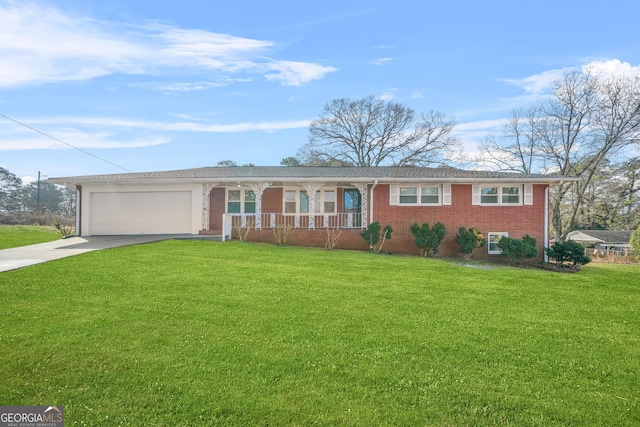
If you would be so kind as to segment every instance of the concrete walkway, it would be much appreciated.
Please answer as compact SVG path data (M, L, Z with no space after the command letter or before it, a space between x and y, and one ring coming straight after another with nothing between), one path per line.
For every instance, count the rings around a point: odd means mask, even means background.
M200 236L186 235L133 235L131 236L107 236L73 237L44 243L0 250L0 272L12 270L49 261L97 250L105 249L172 239L185 239L196 238Z

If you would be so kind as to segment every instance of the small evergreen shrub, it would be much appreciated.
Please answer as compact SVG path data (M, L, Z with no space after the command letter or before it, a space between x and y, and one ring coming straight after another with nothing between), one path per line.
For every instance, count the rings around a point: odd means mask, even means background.
M481 233L475 228L471 228L467 229L464 227L460 227L456 236L455 241L460 245L460 249L457 251L462 253L465 259L470 259L475 249L483 247L486 245L486 241Z
M498 246L502 251L501 255L509 259L511 263L520 264L526 259L535 258L538 254L537 243L536 239L532 238L527 234L525 234L522 239L518 239L506 237L502 237L498 244Z
M366 229L360 234L368 245L371 251L378 253L381 251L385 241L391 239L392 228L387 224L381 232L381 227L380 223L376 221L368 225L367 229Z
M545 248L545 251L550 260L558 267L567 267L575 270L579 270L581 266L591 262L591 258L585 255L585 251L583 246L576 242L568 240L570 241L559 242L553 243L550 248Z
M439 222L430 227L427 222L419 226L415 222L410 228L411 232L414 237L414 243L420 248L421 256L425 257L429 255L438 253L441 243L444 238L446 231L444 224Z

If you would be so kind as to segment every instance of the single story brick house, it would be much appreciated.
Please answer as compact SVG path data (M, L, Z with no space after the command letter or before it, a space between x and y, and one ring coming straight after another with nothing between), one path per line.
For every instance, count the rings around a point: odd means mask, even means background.
M337 248L366 250L367 246L360 236L360 231L373 221L393 227L392 239L385 244L385 250L401 253L419 253L409 229L412 223L445 223L447 233L440 250L442 256L457 256L458 247L454 239L459 227L475 227L483 233L489 244L474 254L474 258L487 259L500 254L497 243L503 235L520 239L525 233L537 239L541 257L549 237L548 190L550 185L575 178L540 174L530 175L514 173L463 170L452 168L390 167L206 167L185 170L51 178L48 182L75 188L78 194L76 231L81 236L143 234L211 234L233 239L236 227L251 227L248 240L274 242L273 228L286 226L295 229L287 244L324 247L328 229L342 229Z

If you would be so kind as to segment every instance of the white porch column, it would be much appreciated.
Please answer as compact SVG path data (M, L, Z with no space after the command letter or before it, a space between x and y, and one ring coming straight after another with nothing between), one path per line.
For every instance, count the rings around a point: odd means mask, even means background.
M263 182L258 183L247 183L247 184L255 194L256 200L255 225L255 229L260 230L261 228L262 201L262 196L265 189L269 187L272 183Z
M315 229L315 213L316 193L323 185L322 183L312 182L308 182L303 184L307 192L309 199L309 229Z
M353 183L350 184L357 188L361 195L361 228L367 228L368 224L368 183Z
M208 230L209 226L210 195L211 189L217 185L216 183L203 183L202 190L202 220L201 224L202 230Z

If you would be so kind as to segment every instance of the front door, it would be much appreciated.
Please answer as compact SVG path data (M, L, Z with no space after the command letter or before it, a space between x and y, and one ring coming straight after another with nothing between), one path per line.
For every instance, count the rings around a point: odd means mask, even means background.
M356 189L344 189L343 212L343 226L348 227L360 227L362 222L361 213L361 193Z

